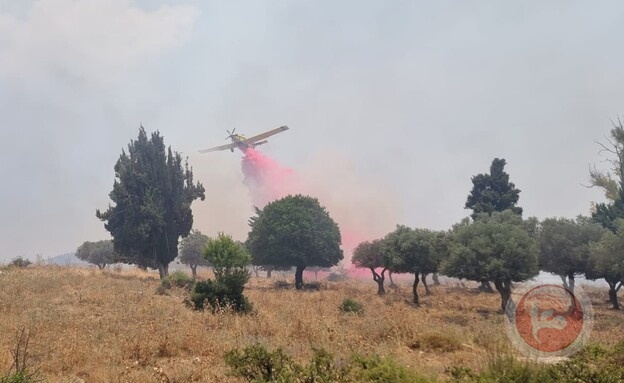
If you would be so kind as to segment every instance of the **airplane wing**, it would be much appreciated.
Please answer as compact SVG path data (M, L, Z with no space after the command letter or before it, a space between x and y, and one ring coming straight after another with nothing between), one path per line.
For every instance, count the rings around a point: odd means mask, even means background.
M200 153L205 153L217 151L232 149L237 147L238 146L234 143L229 144L211 148L202 150L199 150Z
M265 139L271 136L289 129L287 126L281 126L281 127L274 129L258 135L245 139L243 142L247 144L252 144L258 141L264 140Z

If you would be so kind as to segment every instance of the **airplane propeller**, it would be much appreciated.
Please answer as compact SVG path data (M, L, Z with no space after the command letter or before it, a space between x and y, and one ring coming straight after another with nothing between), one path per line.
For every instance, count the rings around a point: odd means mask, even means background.
M225 138L226 140L230 138L234 135L235 129L235 127L230 133L230 131L226 129L226 131L229 135Z

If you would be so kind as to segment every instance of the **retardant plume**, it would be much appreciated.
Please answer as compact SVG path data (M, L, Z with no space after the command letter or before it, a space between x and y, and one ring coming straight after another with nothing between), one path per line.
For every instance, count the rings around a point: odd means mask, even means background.
M326 207L330 215L339 225L342 237L342 247L345 253L343 264L348 269L352 267L350 261L352 250L362 241L380 238L393 229L395 224L401 221L396 196L382 184L359 177L352 162L339 153L323 153L313 158L310 164L297 173L292 169L283 166L268 156L254 149L246 149L241 165L244 176L244 183L248 187L252 203L259 208L274 200L290 194L300 193L318 198L321 204Z
M300 191L299 184L296 174L292 169L284 167L268 156L252 148L247 148L241 164L244 179L244 183L248 188L253 205L261 208L272 201Z

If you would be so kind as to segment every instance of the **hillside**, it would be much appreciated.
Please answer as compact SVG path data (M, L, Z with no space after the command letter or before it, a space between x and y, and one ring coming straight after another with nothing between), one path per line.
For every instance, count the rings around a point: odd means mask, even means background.
M254 315L242 316L225 313L194 312L184 305L185 291L172 289L165 295L157 294L158 280L154 274L131 270L118 272L48 266L6 270L0 276L0 366L8 370L17 330L23 328L30 332L32 362L49 382L236 382L243 381L229 375L222 356L225 351L257 343L272 349L280 347L299 360L310 358L313 346L326 348L339 358L347 358L354 353L391 357L408 368L430 376L442 374L448 366L466 366L478 370L486 363L491 352L505 347L506 341L502 316L497 313L499 298L497 294L482 294L460 287L433 287L433 296L422 296L422 306L417 308L409 304L411 290L407 286L382 298L374 295L375 286L363 281L325 283L322 290L299 292L289 289L275 289L274 280L252 279L246 291L256 311ZM624 313L608 310L605 291L590 290L596 318L591 342L612 345L623 340ZM343 314L337 308L347 296L364 303L364 315Z

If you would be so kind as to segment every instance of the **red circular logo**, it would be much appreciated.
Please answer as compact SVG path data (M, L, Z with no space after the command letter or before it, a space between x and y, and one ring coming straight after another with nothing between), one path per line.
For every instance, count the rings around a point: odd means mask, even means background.
M591 309L588 305L588 300L580 299L570 290L559 285L552 285L548 284L531 288L522 295L517 304L507 308L507 313L511 323L513 339L525 351L532 354L536 352L541 355L558 355L575 352L583 340L587 338L588 326L591 315Z

